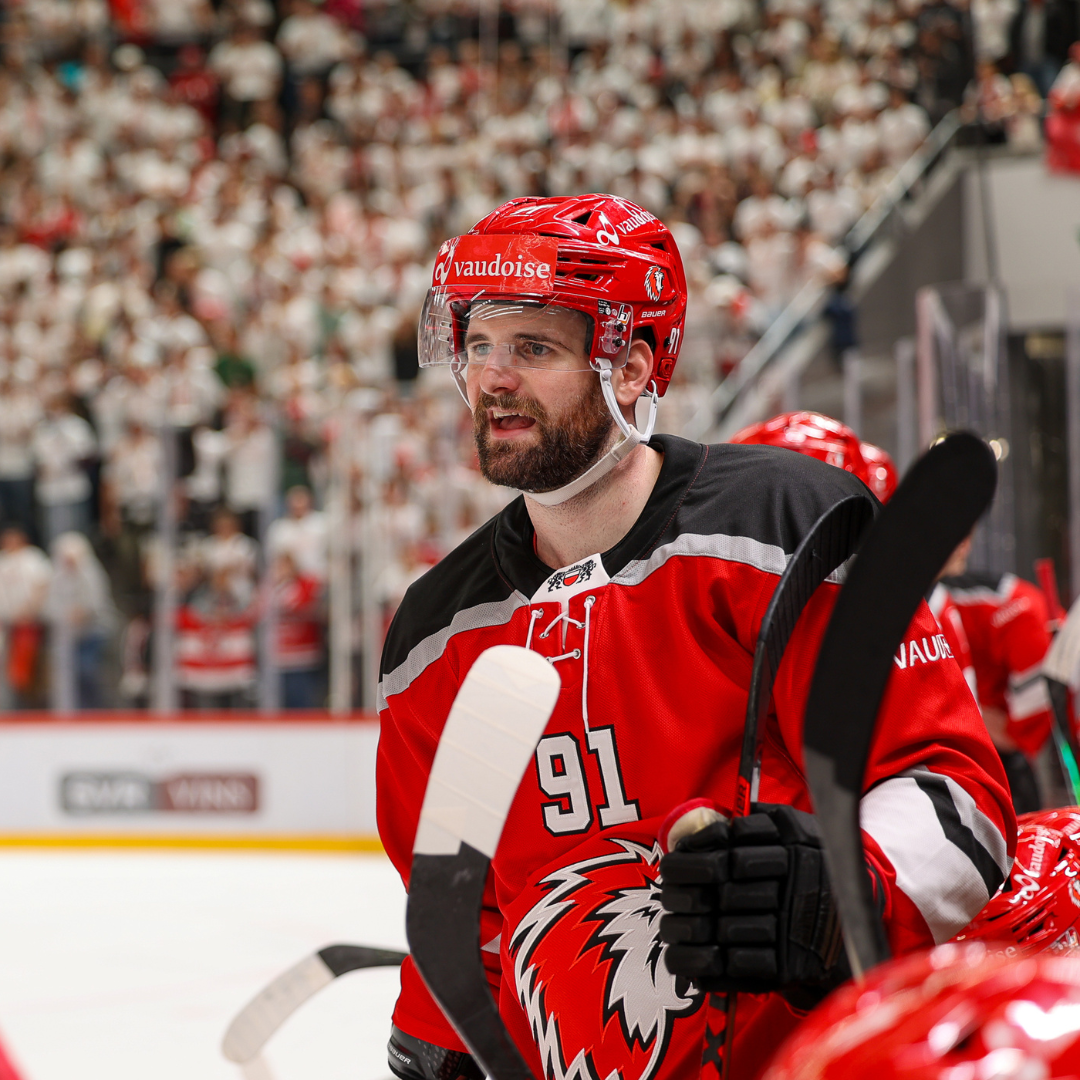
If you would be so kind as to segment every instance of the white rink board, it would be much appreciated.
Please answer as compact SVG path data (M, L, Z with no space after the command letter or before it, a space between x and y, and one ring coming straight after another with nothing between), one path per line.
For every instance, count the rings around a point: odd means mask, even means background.
M306 837L326 842L373 841L376 832L374 786L378 725L374 721L316 722L21 722L0 724L0 844L6 838L118 836L275 838L300 843Z

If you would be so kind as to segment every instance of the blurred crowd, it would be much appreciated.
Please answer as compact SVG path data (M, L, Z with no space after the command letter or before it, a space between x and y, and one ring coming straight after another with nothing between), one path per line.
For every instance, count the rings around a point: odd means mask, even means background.
M176 674L187 705L250 704L257 678L256 628L271 612L283 700L300 708L325 701L328 498L338 483L351 572L386 618L407 584L503 502L474 471L467 416L449 383L417 369L415 329L436 247L509 197L607 190L641 203L671 225L686 261L692 300L682 359L660 419L669 431L682 423L805 285L842 286L849 266L843 239L938 120L957 106L990 123L992 97L1006 131L1037 139L1041 95L1056 75L1062 23L1074 0L526 0L494 7L469 0L386 2L284 0L22 0L4 5L0 32L0 623L7 629L0 707L44 704L50 683L43 629L63 622L75 644L67 662L78 705L147 704L155 596L177 589ZM177 558L158 550L163 519L176 520ZM168 476L179 477L174 503L164 512Z

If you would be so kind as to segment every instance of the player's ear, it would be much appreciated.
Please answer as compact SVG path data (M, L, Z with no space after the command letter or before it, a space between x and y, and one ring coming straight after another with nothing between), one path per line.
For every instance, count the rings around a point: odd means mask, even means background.
M632 407L646 390L652 373L653 363L653 351L651 345L644 338L635 338L631 343L627 361L624 366L615 370L612 381L616 399L624 409Z

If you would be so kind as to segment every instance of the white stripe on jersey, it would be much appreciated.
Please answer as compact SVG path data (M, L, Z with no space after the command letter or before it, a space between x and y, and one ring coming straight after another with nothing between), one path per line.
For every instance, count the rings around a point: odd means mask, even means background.
M1014 673L1009 676L1005 697L1010 719L1020 720L1049 709L1051 704L1046 683L1042 673L1042 661L1025 671Z
M662 567L670 558L678 556L701 556L745 564L778 576L782 574L790 558L780 546L764 544L750 537L719 534L698 534L686 533L671 543L657 548L648 559L631 561L609 582L623 586L638 586L652 573ZM417 643L398 667L384 675L378 686L376 706L379 712L385 708L387 698L403 691L443 654L450 638L460 632L507 624L520 607L528 605L529 601L519 592L504 600L480 605L457 612L450 625ZM846 575L849 559L825 579L834 583L842 583Z
M970 588L954 587L947 587L950 596L956 604L962 606L970 604L996 603L1007 599L1016 585L1017 577L1011 573L1007 573L1002 576L996 589L985 586L975 586Z
M445 650L449 639L457 633L489 627L505 625L519 608L528 605L528 600L518 592L503 600L479 605L459 611L454 615L450 625L420 641L409 653L404 662L392 671L384 675L378 684L376 707L379 712L386 708L386 698L404 691L432 663L439 659Z
M998 888L1010 869L1005 839L993 822L979 810L971 796L953 779L921 768L883 782L862 797L860 808L861 826L877 843L895 870L897 885L919 909L937 944L948 940L968 924Z
M675 540L654 550L648 559L631 561L611 580L613 584L631 586L640 584L652 573L659 569L672 557L706 557L744 564L780 576L793 556L785 553L781 546L765 544L750 537L719 534L703 534L683 533ZM841 584L846 574L846 561L825 580Z

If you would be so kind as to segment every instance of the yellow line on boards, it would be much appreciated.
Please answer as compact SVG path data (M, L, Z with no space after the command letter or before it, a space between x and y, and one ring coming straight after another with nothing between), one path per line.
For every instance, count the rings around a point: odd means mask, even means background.
M384 850L377 836L367 835L264 835L162 834L0 833L0 847L41 848L158 848L181 849L235 849L380 853Z

